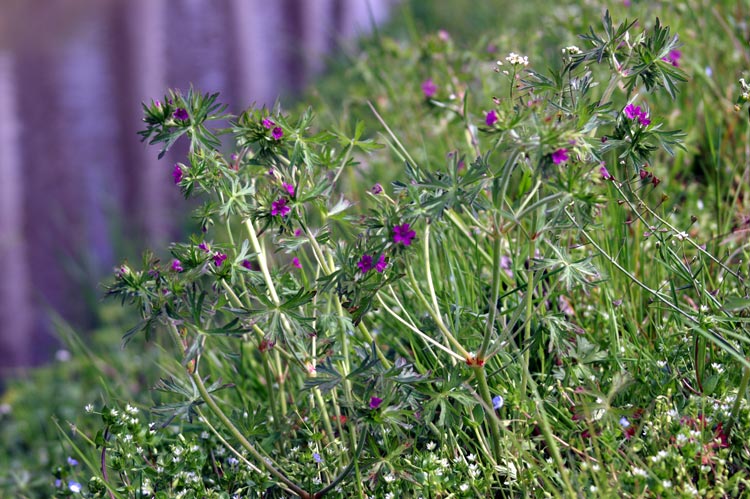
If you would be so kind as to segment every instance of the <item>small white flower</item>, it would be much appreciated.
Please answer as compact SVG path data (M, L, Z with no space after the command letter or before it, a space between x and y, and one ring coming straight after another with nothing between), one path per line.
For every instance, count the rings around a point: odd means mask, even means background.
M512 52L504 59L513 66L517 65L528 66L529 62L528 57L524 56Z
M638 467L634 467L631 471L632 475L635 476L647 477L648 473L643 469Z
M391 483L395 481L396 479L395 475L393 473L389 473L383 476L386 483Z
M395 497L394 493L392 492L388 492L384 497L384 499L394 499Z
M563 54L576 55L582 53L582 52L579 47L575 46L576 45L572 45L562 49Z
M591 485L589 488L590 492L592 493L596 493L598 489L595 485Z
M662 482L662 486L665 488L671 488L672 486L672 482L668 480L663 480Z
M593 464L591 467L592 471L594 472L598 472L600 470L600 466L597 464Z
M662 360L658 360L656 363L659 368L663 368L666 367L667 363L666 361Z
M459 486L459 490L462 492L466 492L469 488L469 486L467 483L463 483Z
M466 456L466 460L470 462L473 462L475 459L475 455L473 454L469 454Z
M432 441L429 441L426 446L429 451L431 451L435 449L436 447L436 443Z
M87 404L84 408L86 413L92 413L94 409L94 408L93 404Z

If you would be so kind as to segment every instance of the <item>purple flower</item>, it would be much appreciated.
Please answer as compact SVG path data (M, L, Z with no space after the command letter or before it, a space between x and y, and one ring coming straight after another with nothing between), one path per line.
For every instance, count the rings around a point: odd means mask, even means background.
M378 397L372 396L370 400L369 405L370 409L377 409L381 404L383 400L382 399Z
M604 180L612 180L613 178L611 174L610 174L605 166L601 166L600 168L600 172Z
M253 265L248 259L244 259L241 263L241 266L248 270L254 270Z
M322 463L323 460L319 453L315 452L314 454L313 452L313 457L314 461L318 463Z
M497 114L495 110L491 110L486 114L486 118L485 121L487 126L492 127L498 120L499 119Z
M437 87L435 83L431 79L427 79L421 84L421 88L425 97L429 99L435 96L437 92Z
M493 407L495 410L499 410L503 405L504 404L504 400L502 396L498 395L497 395L492 399Z
M294 257L292 261L292 265L298 269L301 269L302 267L302 266L298 257Z
M624 416L619 420L620 425L624 428L628 428L631 424L628 419Z
M182 272L184 269L181 264L180 260L176 259L174 259L171 264L171 270L175 272Z
M374 268L372 255L364 254L361 258L357 265L362 273L365 274L369 271Z
M80 493L82 489L82 487L80 483L73 481L69 481L68 484L68 488L71 492L76 493Z
M262 121L262 125L267 129L270 129L274 127L276 125L275 124L272 120L268 118L264 118Z
M214 261L215 266L220 267L227 258L226 254L220 252L216 252L212 257Z
M272 202L271 215L275 216L279 215L283 217L287 215L291 211L291 207L287 206L288 201L284 198L280 198Z
M180 165L179 164L175 164L173 168L172 175L173 176L174 184L179 184L183 177L183 171Z
M558 165L565 162L569 159L569 155L566 148L561 148L556 150L556 151L552 153L552 159L555 164Z
M648 126L651 122L651 121L644 112L638 117L639 124L643 126Z
M384 254L381 254L378 261L375 265L375 270L380 273L384 272L385 269L387 265L386 259Z
M67 460L67 462L69 465L74 467L78 465L79 463L77 460L72 457L68 457Z
M376 183L371 189L370 192L373 194L377 195L383 192L383 189L381 184L380 183Z
M410 229L410 224L404 222L404 224L395 226L393 230L393 239L394 243L401 243L406 246L409 246L416 235L415 231Z
M681 51L677 49L672 49L669 53L667 57L661 59L671 64L675 67L679 67L679 60L681 57Z
M174 111L173 115L175 119L183 121L187 121L189 118L189 116L187 112L184 108L178 108Z
M289 195L293 197L295 193L295 186L284 182L283 184L282 182L282 186L289 194Z
M640 106L636 106L632 104L629 104L629 105L625 107L624 112L627 118L630 119L634 119L638 118L641 114L641 110Z
M198 246L198 248L205 252L210 252L208 244L204 241L205 242L201 242Z
M303 234L301 229L296 229L294 233L294 236L297 237L301 237Z
M284 133L282 129L283 128L276 126L278 127L274 127L272 131L272 135L273 139L278 140L279 140L283 137Z

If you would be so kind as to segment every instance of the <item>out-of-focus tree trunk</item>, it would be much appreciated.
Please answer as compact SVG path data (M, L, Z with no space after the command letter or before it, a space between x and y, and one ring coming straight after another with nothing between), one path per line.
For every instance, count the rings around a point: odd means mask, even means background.
M162 161L156 160L157 151L140 143L136 132L142 127L140 102L161 98L168 87L186 89L192 84L201 91L222 92L221 100L237 112L253 103L271 106L281 91L299 90L323 66L322 59L340 40L367 31L372 21L381 22L394 0L89 0L50 2L44 0L0 0L0 260L4 265L0 289L0 378L14 366L26 366L45 361L56 346L47 311L51 308L82 330L95 320L91 312L98 300L96 284L125 254L136 255L149 246L161 247L178 235L186 208L170 177L171 163L184 152L184 143Z
M18 139L19 132L18 111L15 99L15 87L14 58L9 52L0 50L0 261L4 262L3 277L0 281L0 364L10 367L27 362L31 355L31 313L29 289L29 276L24 237L23 185L24 181Z

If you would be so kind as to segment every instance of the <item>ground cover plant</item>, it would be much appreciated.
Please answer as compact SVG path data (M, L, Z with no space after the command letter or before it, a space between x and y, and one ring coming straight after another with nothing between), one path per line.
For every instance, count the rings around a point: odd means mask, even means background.
M170 168L176 188L204 203L195 211L196 234L169 247L169 256L119 266L107 293L133 305L141 320L125 336L126 342L147 338L171 353L160 358L159 404L152 408L124 399L91 404L88 417L99 431L78 431L65 442L71 456L50 477L56 497L568 497L740 497L747 493L750 431L745 230L749 87L740 79L748 56L746 27L725 20L742 19L741 5L693 2L679 9L650 4L635 20L625 5L611 14L591 5L550 13L561 18L557 46L545 33L539 58L525 55L535 37L522 42L509 35L484 38L467 51L444 30L405 45L381 36L352 67L361 84L350 91L340 114L330 101L319 118L311 110L253 109L229 117L216 94L172 92L144 106L144 138L162 151L179 140L190 142L189 156ZM701 62L678 27L724 19L723 35L739 47L716 60Z

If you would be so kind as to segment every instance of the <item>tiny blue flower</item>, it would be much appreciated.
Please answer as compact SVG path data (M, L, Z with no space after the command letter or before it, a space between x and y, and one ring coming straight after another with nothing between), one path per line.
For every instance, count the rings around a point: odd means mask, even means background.
M631 423L629 421L627 418L623 416L620 420L619 422L622 427L625 428L629 427Z
M79 463L77 460L72 457L68 457L67 460L67 462L69 465L74 467L78 465Z
M322 463L323 460L319 453L315 452L314 454L313 452L313 459L318 463Z
M69 490L74 493L80 493L82 489L82 487L80 483L73 481L69 481L68 486Z
M493 407L495 410L499 410L504 404L504 400L502 396L498 395L492 398Z

